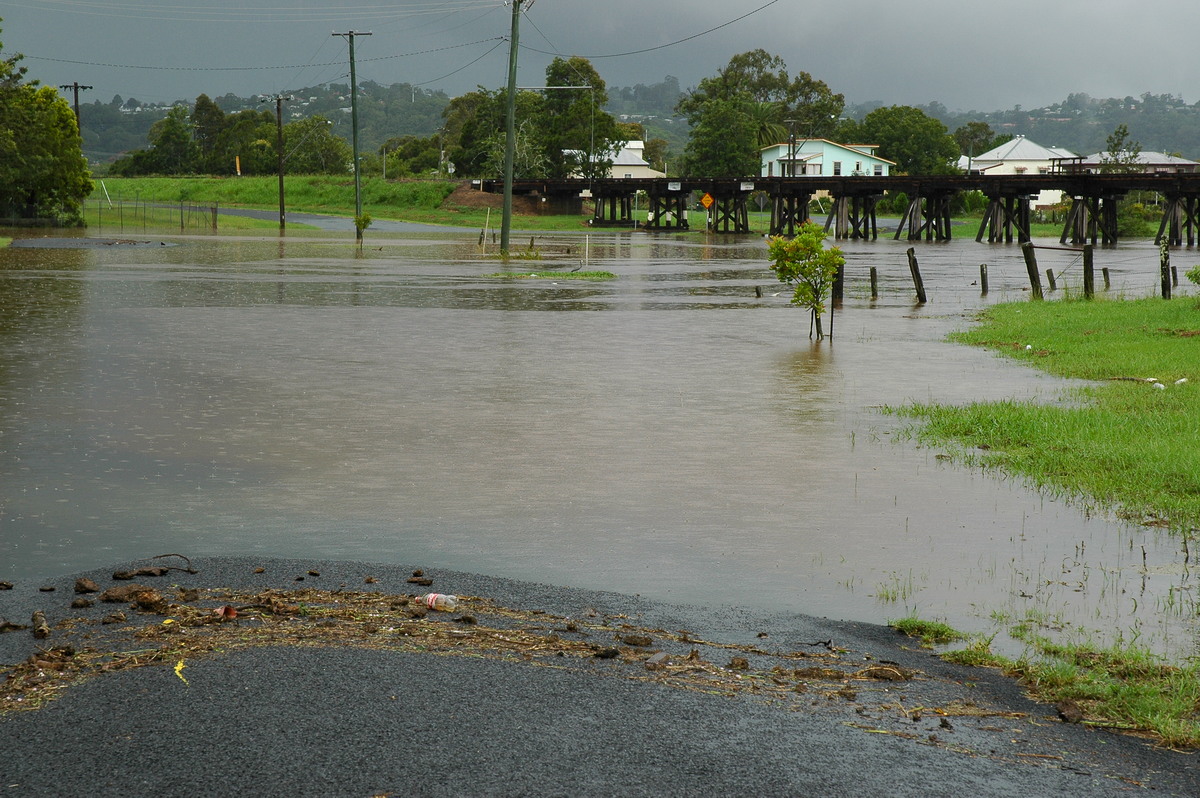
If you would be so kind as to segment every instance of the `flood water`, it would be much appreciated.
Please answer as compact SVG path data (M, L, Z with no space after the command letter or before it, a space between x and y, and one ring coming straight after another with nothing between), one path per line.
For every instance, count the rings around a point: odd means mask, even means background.
M446 568L700 604L736 604L878 623L916 613L977 632L1029 617L1051 629L1084 629L1098 641L1135 640L1178 657L1197 653L1196 591L1179 542L1162 531L1097 516L994 475L962 468L893 434L905 422L879 412L883 405L1033 397L1057 402L1066 383L974 348L944 342L987 303L1027 299L1025 267L1018 246L977 244L963 228L954 242L915 244L930 302L916 305L902 241L841 242L848 258L846 300L834 317L832 340L810 342L807 317L767 269L763 239L615 232L538 235L542 258L517 267L605 269L618 275L610 282L496 279L497 261L480 256L476 233L369 233L361 254L350 236L295 232L277 236L137 237L150 246L0 249L0 579L31 579L166 553L367 560ZM1096 250L1096 269L1110 268L1113 291L1141 297L1157 291L1157 251L1149 242ZM1082 279L1078 254L1044 249L1038 261L1077 292ZM979 292L979 263L989 264L990 294ZM869 298L869 267L880 273L880 298Z

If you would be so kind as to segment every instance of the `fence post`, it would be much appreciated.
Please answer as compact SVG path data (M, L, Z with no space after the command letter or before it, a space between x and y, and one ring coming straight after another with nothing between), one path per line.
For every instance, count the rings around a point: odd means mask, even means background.
M1087 243L1083 248L1083 287L1085 298L1090 299L1094 297L1094 277L1093 246Z
M1031 297L1035 299L1043 299L1043 294L1040 276L1038 270L1033 243L1026 242L1021 245L1031 285Z
M911 273L916 291L918 301L923 304L927 302L927 299L917 259L915 255L915 248L911 247L907 251L907 255Z
M980 264L980 275L981 295L987 295L989 291L988 274L988 269L987 264Z
M1171 299L1170 261L1169 250L1166 236L1161 240L1160 247L1160 262L1161 294L1163 299Z

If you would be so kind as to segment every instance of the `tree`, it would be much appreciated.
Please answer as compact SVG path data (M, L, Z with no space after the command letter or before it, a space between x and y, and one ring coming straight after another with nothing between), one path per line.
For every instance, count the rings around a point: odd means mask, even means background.
M768 253L772 262L770 267L781 282L795 286L791 304L809 309L811 314L810 337L815 328L816 339L824 338L821 316L825 308L825 298L846 259L838 247L825 249L823 243L827 233L820 225L807 221L792 240L780 235L769 240Z
M51 87L39 87L35 81L24 82L25 68L18 65L22 57L18 54L10 57L0 56L0 212L6 211L15 215L75 221L81 220L82 202L93 189L75 116L70 104Z
M971 157L979 155L990 150L1011 138L1011 136L997 136L988 123L979 121L972 121L956 129L953 134L953 138L958 145L961 155Z
M699 114L684 152L684 170L686 175L712 177L745 177L759 174L762 160L755 144L756 138L753 120L748 110L748 101L743 99L710 99Z
M709 101L740 99L764 103L777 103L779 110L777 121L793 119L800 136L821 137L830 135L845 107L844 95L833 93L825 83L802 71L794 77L789 75L784 60L759 48L733 56L725 67L715 76L703 79L697 87L686 94L677 104L677 111L685 116L693 126Z
M910 106L892 106L873 110L863 119L861 131L867 142L878 145L881 156L895 162L900 173L924 175L950 174L957 171L956 162L959 156L959 148L943 123Z
M789 135L787 130L781 122L782 116L782 106L779 102L763 101L755 101L749 104L748 109L755 131L755 143L759 149L783 142Z
M1135 173L1141 171L1139 161L1142 147L1140 143L1129 139L1128 127L1124 124L1119 124L1106 139L1106 149L1100 159L1099 170L1103 173Z
M318 115L289 123L284 126L284 143L285 171L290 174L345 174L353 160L352 148L344 139L333 134L330 121Z
M225 114L220 107L206 95L202 93L197 97L190 116L194 138L199 148L201 158L206 161L212 157L217 146L218 140L226 125Z
M539 119L540 135L550 177L565 177L573 173L588 177L608 177L611 167L614 145L621 137L615 118L601 109L609 102L606 85L588 59L576 56L568 59L555 58L546 69L546 85L553 87L591 87L586 89L561 89L547 91L543 102L545 115Z
M166 175L191 174L196 172L199 165L200 150L194 139L187 106L177 105L172 107L165 118L155 123L150 129L151 159L154 173Z

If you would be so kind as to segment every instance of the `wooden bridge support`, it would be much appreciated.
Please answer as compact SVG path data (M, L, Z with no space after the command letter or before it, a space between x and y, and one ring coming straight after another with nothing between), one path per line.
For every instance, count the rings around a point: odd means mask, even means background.
M879 194L849 194L835 197L825 227L827 232L833 225L836 239L876 239L878 234L876 210Z
M920 240L924 234L925 240L951 240L950 217L950 203L951 193L938 191L923 197L919 194L913 194L908 207L901 219L894 237L897 241L907 226L909 240Z
M1003 239L1004 243L1012 243L1014 239L1013 234L1015 228L1018 242L1023 243L1031 240L1030 227L1030 195L991 195L988 208L985 212L976 238L977 242L981 241L986 232L988 236L988 243L997 243Z
M632 209L633 201L633 195L627 191L598 193L594 194L594 214L591 222L592 226L633 226L633 217Z
M750 233L748 218L748 207L747 203L749 194L753 189L753 184L749 183L749 190L741 191L731 194L726 193L716 194L710 191L715 201L709 210L710 214L709 229L714 232L723 233Z
M661 193L652 191L648 194L649 206L649 219L646 227L653 230L676 229L689 229L687 214L687 203L689 192L679 191L669 191Z
M809 207L813 195L808 191L793 192L782 189L771 197L772 207L769 234L774 235L795 236L798 228L810 220Z
M1078 244L1090 243L1095 245L1099 236L1103 245L1116 244L1118 240L1117 221L1118 195L1110 195L1098 196L1094 195L1074 198L1059 242Z
M1167 201L1158 232L1155 239L1156 243L1161 243L1165 233L1168 246L1181 246L1183 242L1183 235L1186 230L1188 247L1196 246L1197 234L1200 229L1200 199L1195 195L1167 195Z

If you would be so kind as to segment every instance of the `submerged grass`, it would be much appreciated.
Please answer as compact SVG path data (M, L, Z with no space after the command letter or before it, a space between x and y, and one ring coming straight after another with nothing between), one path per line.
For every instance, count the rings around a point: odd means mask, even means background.
M1200 525L1200 309L1194 296L1169 300L1028 302L996 306L985 312L982 325L952 336L955 341L989 347L1056 375L1098 381L1095 385L1072 390L1060 404L1011 400L955 406L916 404L890 410L923 420L924 424L910 431L923 443L953 447L952 453L962 462L1021 477L1041 489L1188 534Z
M1030 647L1030 653L1015 660L992 653L989 638L971 638L941 623L911 617L891 623L898 630L921 639L925 645L969 639L967 647L942 653L943 659L969 666L997 668L1020 681L1034 699L1057 705L1063 718L1090 726L1146 735L1164 747L1176 749L1200 749L1200 661L1180 666L1168 664L1148 650L1135 647L1098 648L1084 643L1057 643L1027 630L1010 630Z

